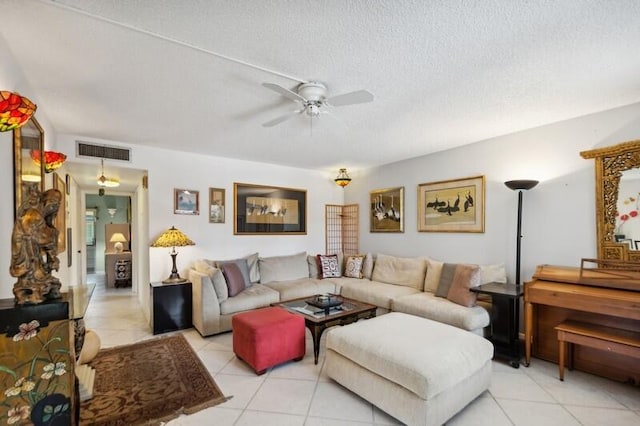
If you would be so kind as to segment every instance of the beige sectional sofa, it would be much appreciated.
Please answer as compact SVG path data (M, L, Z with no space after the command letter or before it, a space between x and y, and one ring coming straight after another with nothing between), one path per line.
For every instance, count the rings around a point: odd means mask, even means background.
M363 279L340 277L320 279L316 257L303 252L293 255L260 258L257 253L242 258L229 261L200 260L195 262L189 271L189 277L193 290L193 325L202 335L207 336L231 330L231 317L236 313L265 307L277 302L324 293L333 293L377 306L379 315L391 311L403 312L448 324L481 335L490 322L489 313L490 305L479 301L475 306L467 307L435 295L443 264L425 257L405 258L379 254L374 258L370 253L365 256L363 267ZM226 262L247 263L251 284L235 296L229 297L226 280L220 268ZM504 268L500 264L481 268L482 282L499 281L506 282Z

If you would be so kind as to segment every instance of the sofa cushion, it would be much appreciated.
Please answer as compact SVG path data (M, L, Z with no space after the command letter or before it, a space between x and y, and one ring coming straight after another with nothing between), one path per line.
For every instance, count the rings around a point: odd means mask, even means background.
M243 275L237 263L233 262L228 262L221 265L224 276L227 284L228 292L229 297L234 297L242 291L247 287L246 283L246 279Z
M350 255L346 257L345 267L345 271L344 276L346 277L362 279L363 277L363 266L365 255Z
M351 278L343 279L330 279L333 281L339 281L340 293L342 296L378 306L387 310L391 309L393 299L402 296L418 293L420 291L411 287L372 281L364 279L355 279Z
M418 316L437 321L470 331L481 332L483 328L489 325L490 319L487 310L479 306L468 308L454 303L445 298L437 297L433 293L425 292L420 292L415 294L406 296L399 297L394 299L392 305L392 310Z
M370 279L373 271L374 265L374 259L372 254L371 253L367 253L364 260L363 265L363 278Z
M411 287L418 290L422 290L424 286L425 275L426 271L426 262L424 258L404 258L378 254L373 271L371 279L375 281Z
M260 272L261 283L267 283L275 281L283 281L309 277L309 269L307 261L307 252L302 252L294 255L267 257L260 257L258 261Z
M199 260L194 263L194 269L198 272L205 274L209 277L212 282L219 303L225 301L228 297L228 289L226 281L222 272L220 269L213 266L207 261L203 260Z
M424 285L424 291L435 293L437 290L442 270L444 263L434 259L426 257L427 268Z
M338 258L338 254L328 255L321 255L317 255L319 266L319 271L321 278L331 278L338 277L342 276L341 269Z
M266 307L273 303L276 303L280 300L278 292L266 286L260 285L254 285L248 288L247 288L234 297L229 298L220 304L220 312L222 315L226 315L249 310Z
M336 288L334 283L328 280L305 278L295 280L273 282L262 284L278 292L280 296L280 301L284 301L321 294L331 293L335 293Z
M481 283L481 274L480 267L476 265L470 265L460 264L456 267L454 276L449 290L447 295L447 299L462 306L471 307L475 305L476 301L476 293L470 291L471 288L479 286Z
M309 270L309 277L315 279L321 279L320 271L319 269L318 260L317 256L312 255L308 255L307 258L307 262Z

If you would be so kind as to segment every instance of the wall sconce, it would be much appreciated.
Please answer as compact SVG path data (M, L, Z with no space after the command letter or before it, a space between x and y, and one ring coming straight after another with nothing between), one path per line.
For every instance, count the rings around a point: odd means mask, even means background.
M117 209L115 208L108 208L107 210L110 217L113 218L114 218L115 214L117 213Z
M25 97L21 96L16 92L0 91L0 132L8 131L23 126L31 117L36 109L38 107Z
M351 182L351 179L347 173L347 172L346 168L341 168L338 175L334 180L338 185L344 188L346 186Z

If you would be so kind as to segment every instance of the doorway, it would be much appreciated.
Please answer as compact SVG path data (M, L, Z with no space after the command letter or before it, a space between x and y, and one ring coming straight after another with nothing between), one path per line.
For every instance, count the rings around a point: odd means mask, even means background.
M131 203L131 195L110 195L104 194L85 194L85 237L86 275L98 275L104 277L105 286L109 288L121 285L125 287L131 287L132 254L130 249L131 245L131 224L132 220ZM117 280L115 264L122 265L128 263L127 267L122 266L121 280ZM123 273L129 270L129 274Z

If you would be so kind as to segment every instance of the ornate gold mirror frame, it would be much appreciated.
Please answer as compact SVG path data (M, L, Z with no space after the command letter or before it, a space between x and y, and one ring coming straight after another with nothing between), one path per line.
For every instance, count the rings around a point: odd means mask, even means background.
M14 220L17 216L18 210L23 201L27 198L30 188L36 188L40 191L44 191L45 162L44 161L44 133L42 127L33 116L24 126L13 130L14 154ZM33 160L32 153L40 157L38 162Z
M640 251L631 251L627 244L615 242L615 235L618 193L620 180L623 172L627 170L640 167L640 140L635 140L618 144L613 146L581 152L581 156L586 159L595 159L596 203L597 246L599 259L622 260L640 261Z

